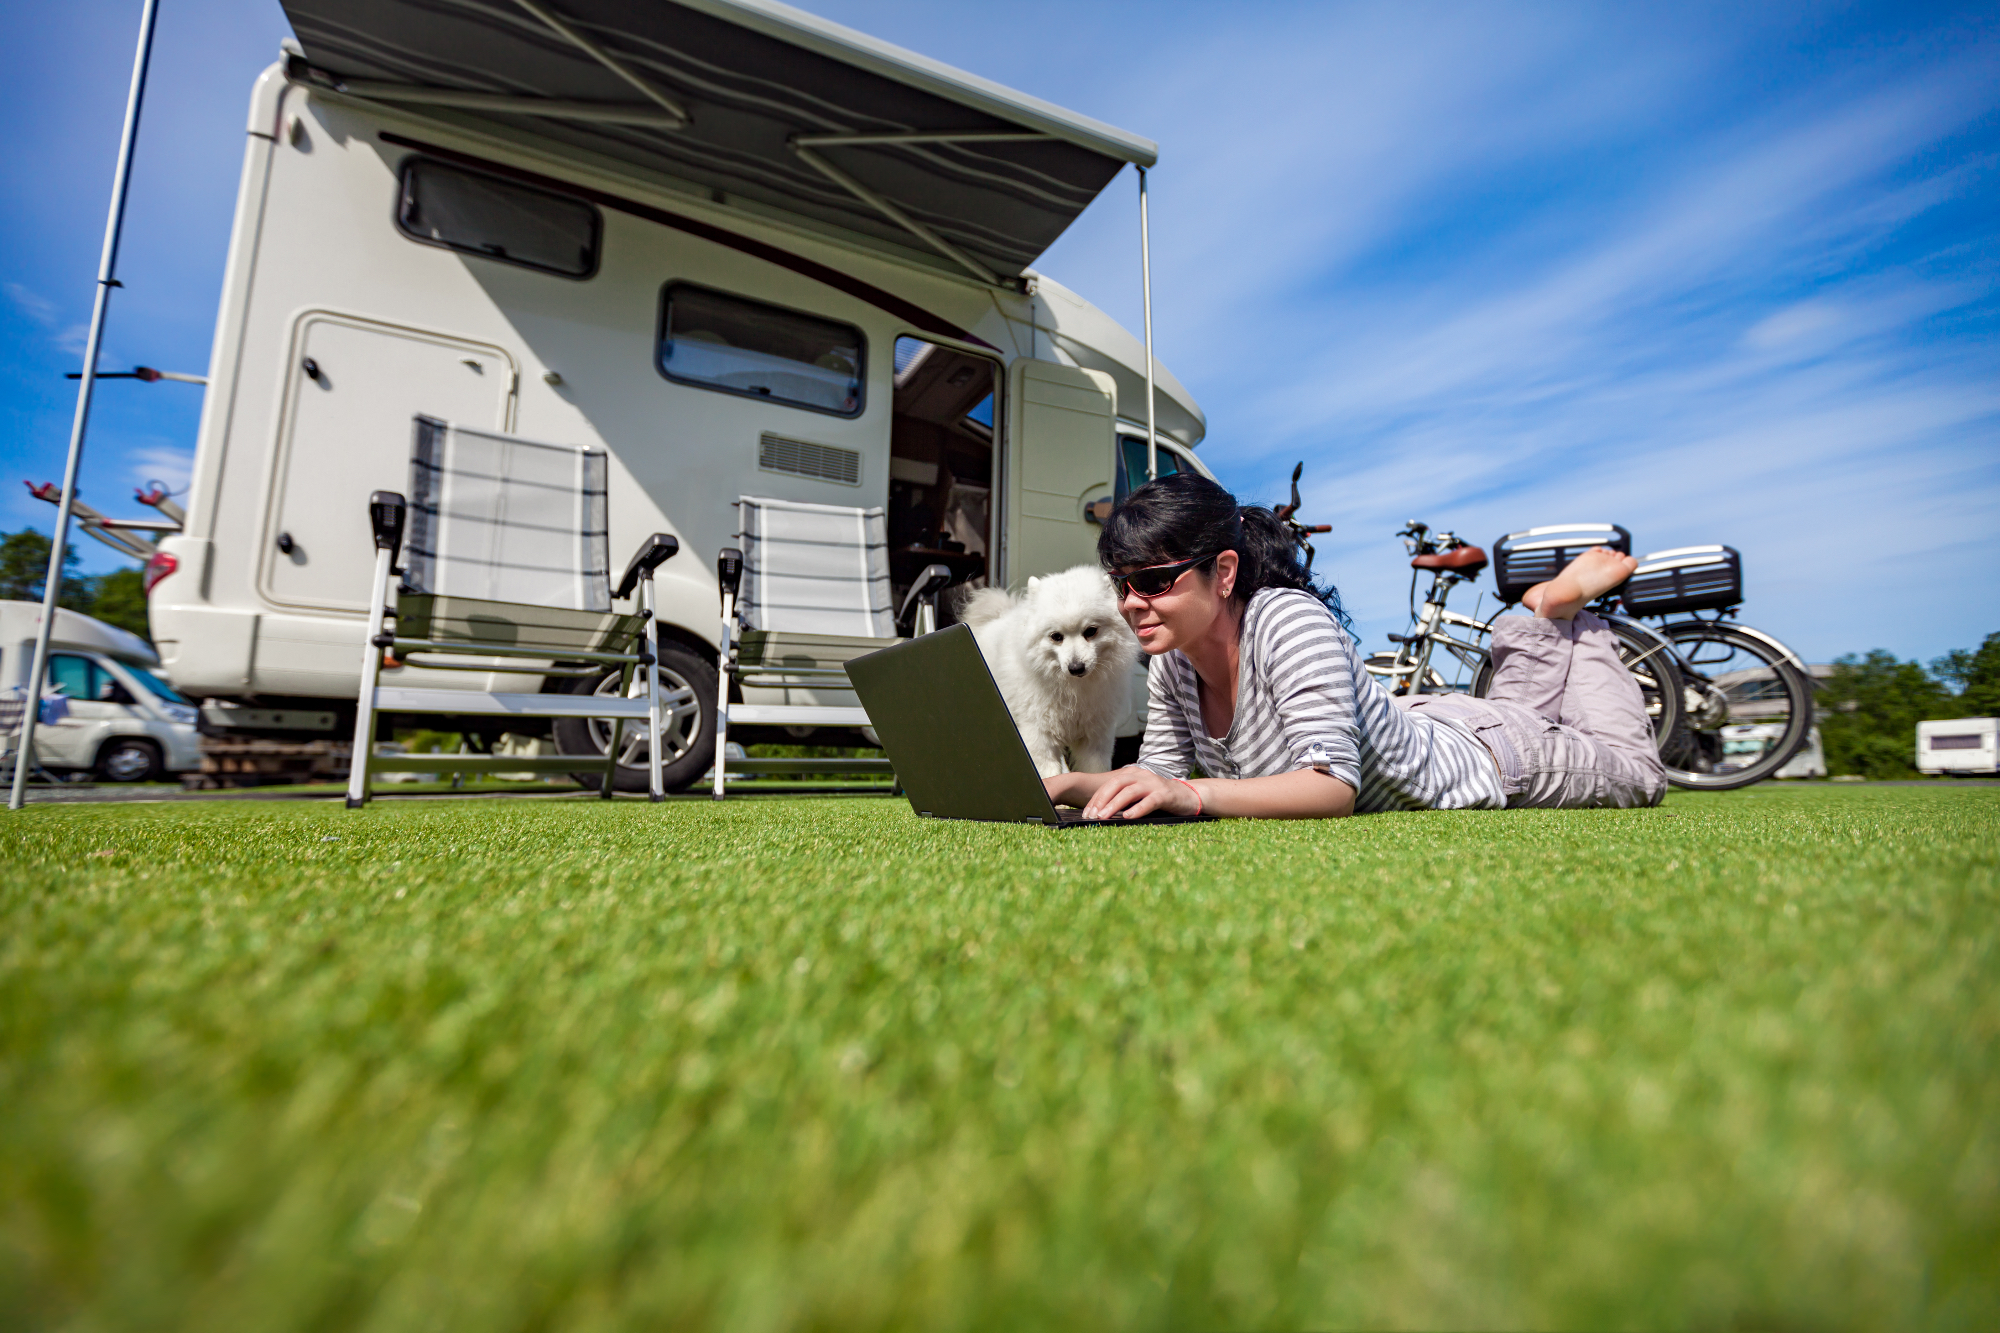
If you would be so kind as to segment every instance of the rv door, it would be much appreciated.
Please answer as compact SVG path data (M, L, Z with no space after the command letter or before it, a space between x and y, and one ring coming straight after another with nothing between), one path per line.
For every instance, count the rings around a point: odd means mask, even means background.
M1013 537L1006 551L1005 581L1019 587L1026 578L1096 561L1097 528L1083 517L1086 504L1109 493L1115 466L1116 389L1113 379L1103 372L1024 359L1013 365L1007 478L1008 524Z
M295 329L285 421L273 470L273 491L266 512L261 581L266 596L279 605L350 610L365 606L373 554L365 505L371 490L408 491L415 416L499 430L507 430L516 387L514 361L500 348L413 329L319 312L302 315Z

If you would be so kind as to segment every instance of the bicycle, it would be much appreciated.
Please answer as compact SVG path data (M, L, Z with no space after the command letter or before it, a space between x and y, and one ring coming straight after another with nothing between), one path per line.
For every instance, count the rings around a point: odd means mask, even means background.
M1732 791L1772 776L1808 743L1813 718L1812 675L1795 653L1773 637L1750 626L1730 622L1742 601L1741 560L1733 547L1704 545L1645 555L1631 577L1592 606L1617 637L1620 654L1639 681L1670 784L1687 789ZM1484 637L1492 623L1449 611L1443 603L1454 583L1473 579L1486 564L1485 553L1448 533L1435 534L1414 522L1402 532L1416 570L1432 569L1434 582L1421 607L1416 606L1413 574L1412 635L1391 635L1398 652L1372 654L1366 664L1397 692L1462 689L1479 698L1490 690L1493 669L1483 643L1469 643L1446 631L1449 625ZM1629 555L1630 533L1616 524L1574 524L1531 528L1496 541L1495 582L1502 605L1511 605L1591 545L1607 545ZM1769 739L1745 729L1734 739L1726 733L1737 716L1778 722L1779 734ZM1440 645L1470 674L1463 684L1446 680L1431 664ZM1656 630L1640 618L1660 620Z
M1276 518L1286 526L1294 541L1304 553L1304 568L1309 575L1315 553L1308 536L1331 533L1331 524L1305 525L1298 522L1296 516L1301 504L1299 484L1303 469L1303 460L1295 465L1291 479L1289 503L1276 506L1273 512Z
M1659 634L1673 644L1685 692L1681 721L1662 746L1662 759L1673 785L1700 790L1732 790L1760 781L1778 771L1809 743L1814 715L1812 675L1798 656L1773 636L1733 621L1743 599L1741 557L1734 548L1719 545L1681 548L1649 554L1616 594L1626 614L1660 620ZM1775 738L1744 725L1734 738L1727 734L1737 717L1780 725Z
M1481 698L1489 692L1494 668L1485 641L1493 622L1450 610L1446 604L1452 587L1473 580L1490 564L1487 552L1450 532L1433 532L1428 525L1413 519L1398 533L1411 557L1411 631L1388 636L1397 649L1369 654L1362 665L1394 694L1462 692ZM1593 607L1613 632L1619 655L1638 684L1657 742L1664 748L1680 730L1686 693L1671 642L1649 627L1600 603ZM1505 538L1495 546L1501 562L1495 573L1504 606L1515 603L1535 583L1545 581L1583 550L1602 544L1629 553L1629 533L1615 525L1571 525L1533 529ZM1433 664L1439 647L1457 664L1450 680ZM1417 582L1427 570L1433 578L1421 604L1417 603Z
M1809 741L1813 715L1811 674L1797 655L1771 635L1733 621L1742 600L1741 556L1731 547L1704 545L1645 555L1630 579L1591 606L1613 631L1621 658L1638 681L1670 784L1691 789L1732 791L1777 773ZM1447 607L1451 588L1476 578L1490 563L1486 552L1449 532L1436 532L1414 519L1398 533L1411 557L1411 632L1388 635L1396 650L1368 654L1363 666L1395 694L1459 692L1485 697L1494 671L1485 641L1492 623ZM1586 548L1603 544L1629 555L1631 533L1616 523L1539 526L1497 540L1495 578L1503 608L1517 603L1531 587L1552 577ZM1300 463L1293 473L1291 502L1276 509L1305 553L1308 569L1313 555L1306 535L1330 530L1298 523ZM1768 740L1745 727L1735 739L1725 734L1736 715L1779 723L1779 734ZM1450 679L1435 664L1439 648L1456 664ZM1416 584L1426 570L1433 580L1419 605ZM1641 618L1660 620L1657 631Z

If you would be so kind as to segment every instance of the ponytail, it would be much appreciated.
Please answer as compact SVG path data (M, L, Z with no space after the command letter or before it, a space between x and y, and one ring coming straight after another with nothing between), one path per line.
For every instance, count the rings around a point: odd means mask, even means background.
M1247 603L1258 592L1268 588L1304 590L1323 602L1345 630L1353 627L1334 586L1309 574L1293 535L1270 508L1238 505L1234 496L1212 480L1191 472L1179 472L1139 486L1107 519L1097 545L1100 563L1108 569L1160 565L1230 550L1238 552L1239 568L1231 599Z

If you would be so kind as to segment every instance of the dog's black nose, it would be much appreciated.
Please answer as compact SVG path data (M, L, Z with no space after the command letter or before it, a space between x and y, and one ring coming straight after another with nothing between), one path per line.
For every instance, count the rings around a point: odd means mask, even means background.
M1086 675L1088 671L1088 666L1082 663L1073 663L1067 668L1070 674L1080 677Z

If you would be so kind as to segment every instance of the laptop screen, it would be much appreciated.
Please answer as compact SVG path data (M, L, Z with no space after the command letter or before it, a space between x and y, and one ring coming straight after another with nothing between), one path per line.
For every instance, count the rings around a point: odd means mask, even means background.
M847 673L918 815L1011 822L1033 820L1053 823L1057 815L969 628L958 625L847 662Z

